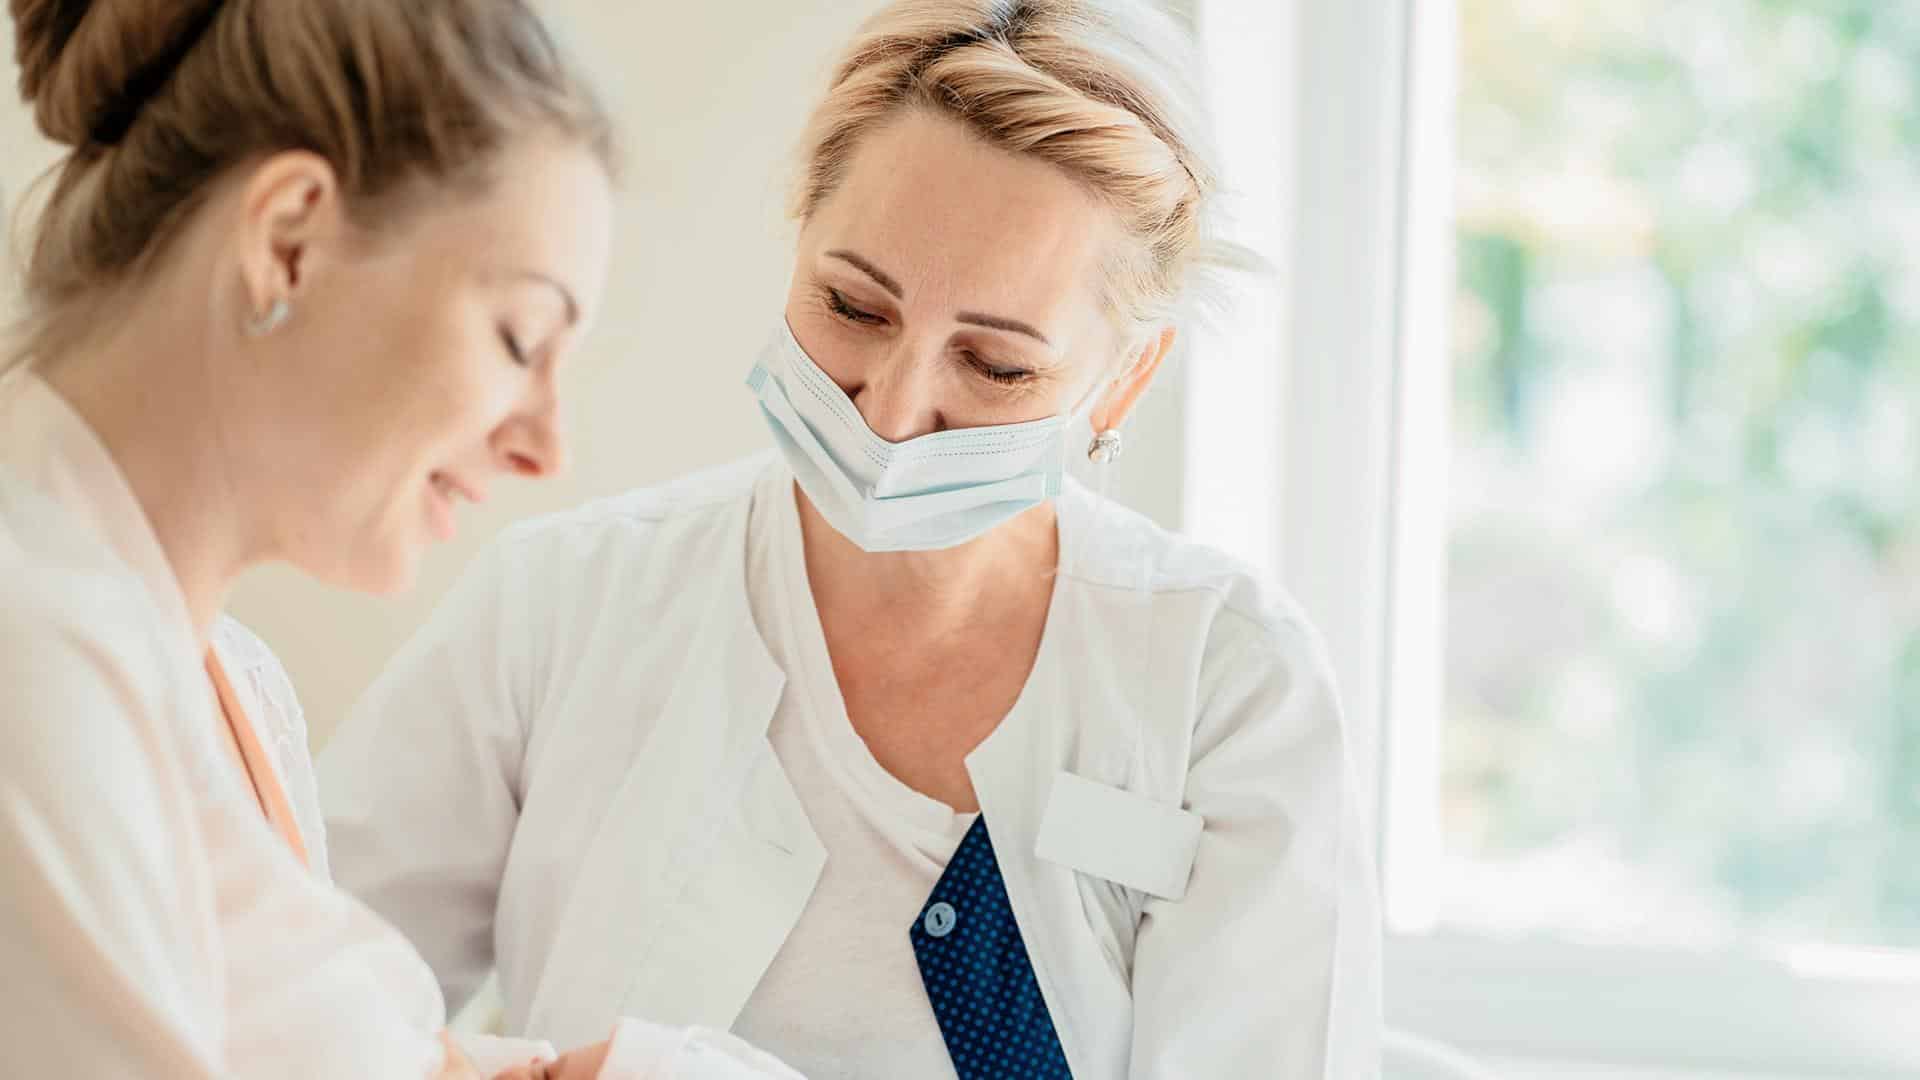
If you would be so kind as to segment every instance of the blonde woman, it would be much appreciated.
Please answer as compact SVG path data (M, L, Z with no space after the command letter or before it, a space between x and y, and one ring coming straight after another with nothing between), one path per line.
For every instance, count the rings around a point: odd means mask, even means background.
M11 0L21 90L46 135L68 145L24 265L26 317L0 389L0 968L0 1032L10 1076L419 1078L481 1075L442 1042L443 1003L430 972L400 935L306 867L322 852L302 749L267 747L248 710L292 706L269 655L218 614L237 575L259 562L288 562L327 582L375 592L404 586L427 546L454 533L456 508L507 476L547 476L563 463L556 376L597 309L608 257L610 149L607 119L519 0ZM570 1057L604 1077L653 1076L718 1045L689 1033L626 1023L614 1039Z
M622 1011L734 1030L816 1077L1364 1077L1377 1072L1377 908L1341 717L1316 635L1288 600L1217 553L1174 536L1062 479L1069 453L1107 461L1223 249L1210 230L1217 190L1179 29L1142 1L902 0L879 11L847 49L804 137L793 284L763 354L739 362L776 452L520 528L494 547L372 690L321 762L338 877L413 937L456 1000L497 965L511 1025L563 1043L589 1037Z

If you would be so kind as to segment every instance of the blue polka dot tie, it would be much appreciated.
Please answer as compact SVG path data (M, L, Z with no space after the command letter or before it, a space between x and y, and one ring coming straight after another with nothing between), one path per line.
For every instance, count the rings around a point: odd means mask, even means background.
M909 932L922 979L959 1080L1071 1080L1071 1074L1035 976L1000 873L984 818L971 826Z

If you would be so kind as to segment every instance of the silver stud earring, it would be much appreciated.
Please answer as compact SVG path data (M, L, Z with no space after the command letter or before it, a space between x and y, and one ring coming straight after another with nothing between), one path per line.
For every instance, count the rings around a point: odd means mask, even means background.
M248 319L245 329L250 336L257 337L268 336L285 324L292 314L291 303L283 297L274 300L265 312L253 316Z
M1097 434L1088 450L1088 459L1095 464L1105 465L1117 460L1121 455L1124 447L1121 432L1117 429L1108 429Z

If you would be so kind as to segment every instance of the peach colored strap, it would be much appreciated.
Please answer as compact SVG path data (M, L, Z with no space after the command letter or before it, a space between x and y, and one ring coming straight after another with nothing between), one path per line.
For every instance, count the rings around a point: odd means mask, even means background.
M206 653L206 669L212 680L224 718L240 751L243 766L259 804L269 824L279 833L302 864L308 864L308 856L290 805L272 764L259 740L252 724L244 712L220 661L211 649Z

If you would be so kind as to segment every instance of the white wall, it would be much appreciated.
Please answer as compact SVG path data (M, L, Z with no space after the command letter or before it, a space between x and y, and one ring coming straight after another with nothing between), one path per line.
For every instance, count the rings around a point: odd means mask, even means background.
M510 521L723 461L762 448L766 437L742 381L780 309L790 265L791 230L781 215L789 160L805 112L824 81L831 55L877 0L732 0L725 4L548 4L564 37L597 74L622 127L630 164L623 193L608 301L599 329L578 355L568 388L575 467L568 476L542 485L501 485L491 506L464 519L460 541L430 557L418 587L403 597L375 599L319 588L286 569L263 569L243 581L231 609L278 650L304 700L316 742L324 741L346 708L433 605L479 545ZM1181 410L1177 364L1130 427L1128 458L1115 469L1114 494L1172 525L1180 507ZM9 203L54 157L54 150L35 135L28 111L8 93L0 104L0 195ZM6 24L0 52L12 56L11 26Z

